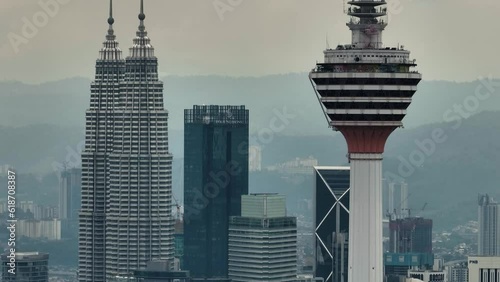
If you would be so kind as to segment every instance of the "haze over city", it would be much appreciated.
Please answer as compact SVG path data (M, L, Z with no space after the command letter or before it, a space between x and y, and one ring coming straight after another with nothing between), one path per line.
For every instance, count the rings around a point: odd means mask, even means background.
M271 282L500 282L500 76L497 28L499 0L167 0L7 0L0 2L0 251L0 281L67 282Z
M343 11L345 6L341 0L315 0L312 6L310 1L298 0L245 1L149 0L149 17L157 20L148 22L149 32L156 35L153 43L157 49L162 74L175 75L204 75L251 76L308 71L314 66L314 62L322 59L322 51L326 46L326 37L332 47L350 41L350 35L345 25L346 17ZM500 74L494 55L500 43L496 23L500 2L495 0L388 0L389 25L384 35L384 43L388 46L402 45L411 49L426 80L470 81L489 75L499 78ZM15 53L8 36L11 32L22 36L23 18L30 20L41 9L38 1L26 0L9 0L0 2L0 15L2 22L0 29L0 66L1 80L16 80L29 83L37 83L78 76L91 77L95 52L84 52L100 45L106 26L105 0L61 0L61 8L27 43L19 46L19 53ZM130 35L137 28L137 23L131 20L137 14L132 0L124 0L116 2L115 17L117 27L115 31L122 48L126 50L131 42Z

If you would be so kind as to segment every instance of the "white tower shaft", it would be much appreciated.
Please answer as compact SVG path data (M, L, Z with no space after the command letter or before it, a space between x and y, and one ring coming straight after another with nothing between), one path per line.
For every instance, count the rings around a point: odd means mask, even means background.
M351 183L350 207L349 254L349 265L348 282L383 282L383 266L382 209L382 154L362 153L350 153L351 171L350 179Z

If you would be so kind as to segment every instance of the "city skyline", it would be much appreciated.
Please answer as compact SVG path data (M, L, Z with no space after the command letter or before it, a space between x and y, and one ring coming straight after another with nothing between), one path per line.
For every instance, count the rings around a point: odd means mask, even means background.
M313 5L303 0L245 1L223 13L222 19L214 4L219 2L227 4L228 0L206 1L157 1L147 1L156 8L150 11L151 16L160 19L150 26L150 31L158 35L155 39L158 45L163 47L158 53L161 65L170 65L159 75L203 75L258 76L294 72L305 72L313 67L312 61L321 60L321 54L315 46L325 46L327 37L331 47L348 40L348 35L344 32L345 24L342 1L320 0ZM420 65L419 70L426 74L425 80L470 81L489 76L500 77L500 73L491 57L496 51L497 39L493 36L491 44L481 44L482 51L472 56L464 56L482 40L479 30L494 33L495 11L500 9L500 2L491 0L471 1L467 0L453 1L449 0L431 1L394 0L389 3L391 28L386 32L386 42L392 46L404 45L412 50ZM79 76L90 77L93 57L87 50L100 43L92 31L103 27L102 23L94 19L107 16L104 10L95 8L105 6L105 1L92 0L86 1L65 0L56 14L26 43L19 46L19 53L15 53L8 36L9 32L22 35L23 17L31 21L34 14L42 10L37 1L19 0L8 0L1 3L0 15L3 23L0 27L0 72L5 73L1 80L20 80L24 82L37 83ZM126 20L135 14L133 0L117 2L116 9L118 25L115 32L119 38L124 38L136 29L134 22ZM467 64L467 68L452 67L459 61ZM52 67L52 72L43 72L47 65ZM452 24L440 24L443 17ZM468 40L463 40L463 33L469 34ZM65 46L55 50L52 46ZM72 25L73 20L82 25ZM76 49L80 56L73 56ZM482 9L485 5L491 9ZM235 60L226 60L229 56ZM242 51L247 55L241 56Z
M248 1L240 0L162 0L37 0L1 1L0 14L9 25L0 26L0 70L10 70L0 77L0 92L7 97L0 134L8 145L0 148L0 188L6 188L0 199L0 231L2 254L2 274L4 279L18 279L10 274L43 276L42 281L66 279L73 282L176 281L402 282L405 277L418 282L467 282L500 282L500 208L494 199L499 197L500 153L500 112L477 114L481 105L497 105L496 88L500 86L493 60L481 60L496 53L489 44L475 57L463 51L479 41L478 32L470 35L462 45L442 51L460 40L467 21L462 17L480 5L485 13L466 28L492 21L494 0L455 0L319 0L313 4L299 0ZM473 83L423 82L422 72L429 81L439 76L458 80L479 79ZM19 21L30 35L15 35L18 11L24 12ZM413 129L406 118L408 111L421 124ZM43 83L60 76L81 78ZM458 68L452 64L460 56L466 67ZM23 83L9 82L9 77L25 79ZM463 19L451 28L449 20Z

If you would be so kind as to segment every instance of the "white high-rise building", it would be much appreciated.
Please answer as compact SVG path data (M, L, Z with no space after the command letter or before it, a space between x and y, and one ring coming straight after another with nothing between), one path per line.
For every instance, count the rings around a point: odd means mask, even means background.
M479 195L478 202L478 219L479 223L478 242L478 255L485 256L500 256L500 225L499 221L500 217L499 213L500 211L498 203L493 200L493 198L486 194L487 195Z
M262 169L262 150L260 146L254 146L249 146L249 171L261 171Z
M242 216L235 216L230 218L229 233L229 278L236 282L265 281L297 281L297 223L296 218L286 216L286 201L284 196L273 194L252 194L242 196Z
M96 66L96 78L91 87L91 102L86 114L86 140L85 149L82 153L82 207L80 215L79 244L79 281L90 281L94 282L115 281L130 276L133 271L146 268L148 261L166 261L169 265L173 265L174 249L173 239L174 223L171 207L172 199L171 175L172 167L172 157L168 149L168 112L164 109L163 98L163 84L158 78L158 61L144 25L145 18L143 1L141 0L140 23L128 57L124 60L113 30L114 19L111 12L108 22L110 27Z

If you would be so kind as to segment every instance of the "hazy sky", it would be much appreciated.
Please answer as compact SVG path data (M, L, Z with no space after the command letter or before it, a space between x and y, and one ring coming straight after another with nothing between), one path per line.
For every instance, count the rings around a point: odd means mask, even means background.
M161 74L182 75L215 74L238 76L259 76L269 74L309 71L322 57L327 34L331 46L350 43L350 32L344 24L349 18L343 14L343 2L339 0L146 0L146 26L160 61ZM107 31L108 0L0 0L0 80L18 80L26 82L41 82L77 76L93 77L95 61ZM500 0L390 0L388 7L391 13L389 25L384 34L385 46L395 46L399 43L412 51L412 56L417 59L418 68L427 80L473 80L481 76L500 77L499 57L500 43L499 28ZM139 0L115 0L115 30L122 49L127 54L138 25ZM45 3L55 1L61 2L58 13L45 19L39 2ZM28 38L24 37L22 30L26 20L33 23L35 18L42 27ZM10 41L13 35L24 38L16 54ZM217 12L214 4L236 5L222 14Z

